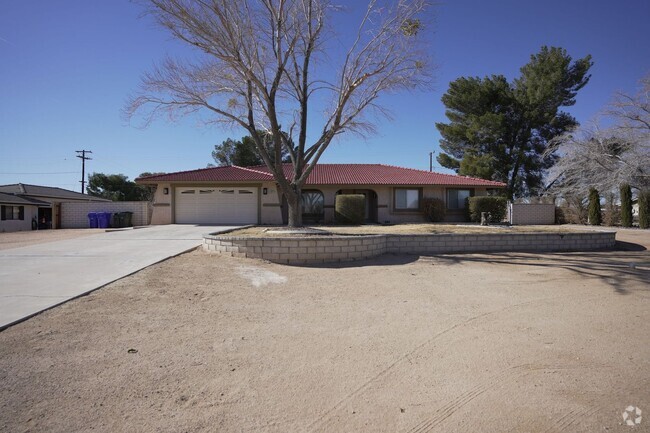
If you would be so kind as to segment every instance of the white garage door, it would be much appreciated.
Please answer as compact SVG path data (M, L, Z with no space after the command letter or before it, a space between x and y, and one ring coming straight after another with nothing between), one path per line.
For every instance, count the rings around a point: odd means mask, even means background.
M187 188L189 187L176 188L175 199L175 222L180 224L184 223L201 224L256 224L258 220L258 199L257 188L234 187Z

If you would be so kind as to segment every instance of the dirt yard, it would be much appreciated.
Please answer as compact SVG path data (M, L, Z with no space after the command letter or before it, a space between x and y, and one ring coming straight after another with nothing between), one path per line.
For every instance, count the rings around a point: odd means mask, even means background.
M467 234L496 233L531 233L548 232L559 233L582 231L590 228L574 225L545 225L513 226L498 225L482 226L470 223L460 224L413 223L411 224L382 225L340 226L335 225L319 226L313 226L309 228L321 231L325 234L331 233L336 234L358 235L365 234L444 234L452 233ZM286 226L254 226L233 231L227 234L234 236L246 236L269 237L286 236L281 232L287 230ZM615 230L615 228L601 227L601 229Z
M44 313L0 333L0 431L13 432L411 432L637 432L650 431L650 254L638 244L650 245L649 233L629 230L620 237L629 251L533 255L519 253L486 255L388 256L343 267L294 267L192 252L153 266L86 296ZM644 410L642 422L633 428L625 425L622 413L630 404Z
M25 231L0 233L0 250L15 248L31 245L76 238L86 236L106 231L106 229L58 229L56 230L45 230Z

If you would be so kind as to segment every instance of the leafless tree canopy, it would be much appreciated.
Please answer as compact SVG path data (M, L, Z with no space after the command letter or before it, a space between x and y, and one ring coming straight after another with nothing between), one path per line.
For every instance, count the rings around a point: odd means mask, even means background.
M272 172L290 207L290 225L300 225L300 190L312 169L335 136L344 132L368 133L373 130L373 114L386 112L378 100L383 93L426 86L430 78L428 60L420 34L426 22L423 16L427 6L424 0L400 0L390 3L371 1L348 49L339 56L332 54L336 39L331 22L342 11L325 0L147 0L146 11L176 38L196 48L200 53L193 62L166 59L158 67L144 75L140 92L129 101L126 111L128 119L141 112L147 122L162 114L172 118L200 111L209 113L207 123L224 123L244 128L255 141L261 156ZM286 178L279 162L282 146L288 150L294 169L293 177ZM258 131L266 131L274 137L276 158L270 156ZM308 124L313 125L315 116L322 123L319 130L307 132ZM310 107L320 107L320 112L310 113Z
M588 127L578 129L561 137L553 143L548 152L559 151L562 155L549 174L549 191L563 196L586 197L589 187L595 187L602 193L616 193L622 183L627 183L637 190L650 188L650 75L642 79L640 91L632 96L619 92L604 112L614 122L612 126L605 128L600 127L595 123Z

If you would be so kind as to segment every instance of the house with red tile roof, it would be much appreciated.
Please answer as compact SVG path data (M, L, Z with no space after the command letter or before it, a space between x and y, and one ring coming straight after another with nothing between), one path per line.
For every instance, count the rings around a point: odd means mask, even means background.
M465 221L464 205L467 197L484 195L505 187L504 183L481 179L426 171L381 164L319 164L314 167L303 189L303 216L305 223L330 223L334 221L334 207L336 194L363 194L366 200L366 221L381 223L424 222L422 200L426 197L434 197L443 200L447 208L447 220L452 221ZM135 179L137 183L156 186L151 224L189 223L194 224L287 224L287 205L272 175L266 166L245 167L226 166L171 173ZM286 177L291 177L292 169L291 164L285 164L284 168Z

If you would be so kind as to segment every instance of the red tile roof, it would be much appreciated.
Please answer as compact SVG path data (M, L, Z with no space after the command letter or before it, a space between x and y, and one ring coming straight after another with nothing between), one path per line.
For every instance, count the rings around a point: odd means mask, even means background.
M272 175L242 167L234 166L227 166L223 167L215 167L186 171L177 172L137 178L136 182L146 183L163 182L226 182L257 181L272 180Z
M381 164L317 164L306 183L310 185L427 185L466 186L505 187L504 183L488 180L426 171ZM225 166L165 174L136 179L142 183L167 182L221 182L272 181L273 177L266 166L245 167L233 166ZM292 177L292 168L291 164L284 164L284 170L287 177Z

